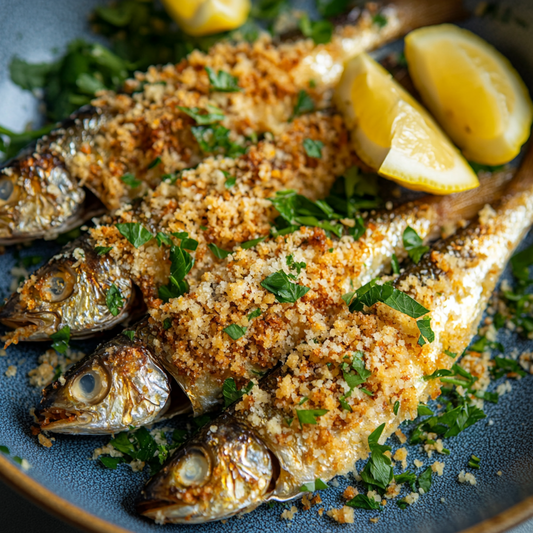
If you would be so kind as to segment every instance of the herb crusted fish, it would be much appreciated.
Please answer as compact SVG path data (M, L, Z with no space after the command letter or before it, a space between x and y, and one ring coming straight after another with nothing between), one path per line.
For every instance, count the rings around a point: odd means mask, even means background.
M472 338L490 296L507 261L533 222L533 156L530 152L516 182L502 202L482 209L476 222L426 253L420 262L408 269L390 284L371 282L348 297L349 308L338 317L326 336L317 343L304 341L286 358L284 367L258 383L229 411L213 421L171 458L161 472L149 481L137 506L140 513L161 523L200 523L221 519L253 509L265 501L287 501L301 494L299 487L318 478L325 481L352 470L356 461L368 455L370 439L374 448L394 431L402 421L416 418L418 404L440 395L439 379L429 379L447 374L454 363L453 355L462 353ZM465 428L477 418L476 408L467 404L462 415ZM386 485L391 479L373 480Z
M93 106L83 109L64 124L0 169L0 245L44 237L52 238L90 218L99 209L115 209L155 187L164 177L198 164L209 153L239 154L244 152L253 139L267 132L278 134L284 130L295 111L328 106L331 90L341 73L343 62L352 55L377 46L415 27L452 19L462 15L461 2L434 1L430 7L403 2L385 8L387 24L383 27L372 23L372 15L363 9L355 22L337 29L330 43L315 46L309 39L275 45L266 35L254 43L218 43L207 55L196 51L176 66L155 67L127 82L122 93L105 92L93 101ZM92 192L102 204L94 208L88 199L87 190Z
M224 399L222 393L227 379L237 387L243 387L252 379L272 368L301 342L317 343L324 339L337 317L347 307L342 295L370 281L389 267L393 253L401 259L405 257L404 234L408 228L426 240L438 233L442 221L473 214L485 202L475 203L473 199L481 200L484 185L475 194L471 193L423 200L380 213L366 220L361 236L345 235L339 239L327 236L322 228L302 228L285 236L267 240L249 249L237 248L234 253L205 272L190 292L150 310L151 318L128 331L129 340L122 334L102 348L83 365L65 374L62 379L45 389L38 413L41 428L50 431L68 433L109 433L117 429L116 418L111 425L104 407L120 397L128 413L134 410L138 416L133 420L125 417L123 429L127 430L130 425L141 425L156 415L153 409L148 418L141 408L134 409L135 400L121 392L123 380L128 378L116 374L125 370L124 359L129 360L132 342L140 350L149 351L167 373L169 386L178 384L186 396L179 396L168 412L160 408L160 416L167 416L190 405L197 415L218 407ZM83 401L73 393L84 373L100 372L103 366L110 377L98 401L90 403ZM152 394L148 386L145 394Z

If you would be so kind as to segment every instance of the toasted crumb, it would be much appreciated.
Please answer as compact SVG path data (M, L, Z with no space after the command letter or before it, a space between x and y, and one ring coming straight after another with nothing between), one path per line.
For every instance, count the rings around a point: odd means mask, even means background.
M48 448L52 447L52 441L42 433L39 433L38 438L39 443L44 447Z
M389 499L393 499L397 497L399 494L401 490L402 484L398 485L394 479L393 479L389 485L387 487L385 495L385 498ZM383 499L382 502L384 504L386 503Z
M407 469L407 457L408 453L406 449L407 448L399 448L394 454L393 458L397 461L401 461L403 469Z
M348 506L344 506L339 509L334 509L327 511L327 515L337 522L343 524L350 523L354 523L354 509Z
M395 431L395 434L399 440L401 444L403 444L407 442L407 438L400 429L399 429Z
M294 506L292 506L289 511L289 509L284 510L281 515L281 518L287 520L291 520L295 517L294 516L298 511L296 507Z
M405 502L410 505L414 504L419 498L420 496L420 494L416 492L412 492L405 497Z
M445 503L445 498L443 497L440 499L441 503Z
M431 466L432 471L442 477L445 464L441 462L437 461L435 461Z
M502 476L502 471L498 471L497 474L498 476Z
M458 477L458 481L461 483L470 483L468 484L474 485L477 483L476 479L474 475L470 473L465 473L464 469L459 473Z
M358 493L358 490L355 488L351 486L349 486L344 490L343 495L343 497L348 500L350 500L354 498Z
M4 348L0 348L0 357L2 357L7 356L7 352Z
M419 468L423 466L423 462L417 459L415 459L414 462L415 467Z
M22 459L21 466L21 468L25 471L29 470L31 467L30 463L25 459Z
M324 512L324 508L320 508L319 510L318 508L318 512L319 516L322 516Z
M308 494L304 494L302 498L302 504L303 510L307 511L308 510L311 508L311 503L308 497Z
M379 521L379 517L376 517L368 519L371 521L369 522L376 523Z
M15 377L17 373L17 367L14 365L9 365L5 373L6 376L9 377Z
M320 494L316 494L314 498L312 498L311 503L313 505L315 505L322 502L322 500Z

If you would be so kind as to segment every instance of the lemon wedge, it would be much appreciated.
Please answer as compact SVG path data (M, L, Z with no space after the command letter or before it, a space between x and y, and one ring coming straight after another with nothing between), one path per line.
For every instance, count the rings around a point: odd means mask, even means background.
M351 140L359 157L381 175L397 182L408 188L440 194L447 194L471 189L479 185L476 175L463 157L422 106L390 76L384 68L363 53L350 60L347 64L336 91L335 99L351 132Z
M468 31L449 24L445 24L412 31L405 39L405 54L410 75L424 102L451 138L462 150L467 159L487 165L500 165L508 162L516 156L529 136L533 107L526 86L508 60L484 40Z
M241 26L246 20L250 11L251 5L250 0L163 0L163 4L172 17L185 32L193 36L202 36L235 29Z

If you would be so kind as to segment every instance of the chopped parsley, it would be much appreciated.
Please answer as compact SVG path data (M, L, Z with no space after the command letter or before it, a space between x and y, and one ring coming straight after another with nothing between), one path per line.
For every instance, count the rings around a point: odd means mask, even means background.
M319 12L323 17L333 17L341 14L346 11L350 4L350 0L317 0L316 5Z
M305 262L295 262L292 254L287 257L286 262L286 263L290 270L296 270L298 276L299 275L300 275L302 269L306 269L306 265L307 266Z
M346 362L342 363L341 368L343 372L343 377L350 389L350 392L361 384L365 383L372 374L372 372L366 369L363 359L363 352L359 351L353 352L352 360L350 363Z
M233 187L236 183L236 179L235 177L230 175L228 172L224 171L222 171L224 175L226 178L224 185L225 185L225 188L229 189Z
M418 341L418 345L422 346L435 340L435 335L432 329L430 324L431 318L429 317L425 317L420 319L416 322L419 330L420 334Z
M227 407L244 396L244 395L249 393L253 387L253 382L251 381L241 390L237 389L237 387L234 378L229 378L224 381L223 388L223 395L226 407Z
M155 159L150 162L147 168L150 169L152 169L159 165L162 161L160 157L158 155Z
M397 399L394 404L393 409L394 415L397 415L399 411L400 405L400 403Z
M377 25L380 29L386 26L388 21L387 20L386 16L381 13L376 13L378 14L373 15L372 20L373 24Z
M247 316L248 320L251 320L260 316L262 313L261 309L257 308L259 309L257 309L253 311Z
M230 74L220 69L216 74L215 71L209 67L205 67L211 86L211 91L226 92L237 92L243 90L237 85L238 79Z
M177 106L179 109L195 120L197 125L210 125L223 120L225 116L222 111L218 108L211 105L207 105L207 109L201 109L197 107L189 108L190 107Z
M208 247L215 257L222 260L233 253L232 251L225 250L219 247L213 243L209 243Z
M122 182L132 188L136 188L140 186L143 182L137 179L136 179L134 175L130 173L126 173L128 174L125 174L120 178Z
M409 226L404 230L402 238L404 247L408 254L408 255L414 263L418 263L423 255L429 250L429 246L424 246L422 240L416 231L411 227Z
M303 424L308 424L317 425L317 418L326 414L329 411L326 409L309 409L311 410L296 409L297 417L301 427L303 427Z
M405 471L404 473L400 474L394 476L394 479L397 484L401 484L408 483L411 487L412 491L416 491L416 481L417 479L416 474L409 471Z
M372 487L377 487L380 489L386 490L387 485L391 482L394 476L390 458L384 453L391 450L390 446L380 445L378 442L385 427L385 423L383 423L373 432L368 436L368 443L371 453L370 458L361 473L361 477L366 484Z
M158 245L160 247L163 245L171 246L172 245L172 241L170 237L166 234L162 232L158 232L155 237Z
M362 311L365 306L369 307L379 302L383 303L396 310L416 319L430 312L429 310L405 293L393 287L388 283L379 286L374 279L353 292L343 295L343 299L349 307L350 312L358 311Z
M281 270L270 275L261 282L261 286L276 296L276 300L280 303L294 303L308 292L310 288L297 284L292 282L289 277L284 271Z
M106 304L108 308L112 315L116 317L120 312L124 304L124 301L121 293L118 287L113 283L106 293Z
M221 153L231 157L236 157L244 154L247 149L243 146L230 140L230 130L219 124L203 125L195 126L191 128L192 133L204 153Z
M431 467L428 467L419 475L417 480L419 488L423 490L425 492L423 493L428 493L430 489L432 482L432 472Z
M170 328L172 325L172 320L168 317L164 319L163 324L163 329L166 330L170 329Z
M122 334L126 336L130 341L134 341L133 340L135 336L135 331L133 330L126 330L122 331Z
M400 274L400 268L398 260L396 254L392 254L391 261L391 266L393 274L397 275Z
M136 249L153 239L153 236L142 224L134 222L136 223L120 223L116 224L116 227L123 237L124 236Z
M224 328L223 331L225 331L233 340L237 340L246 334L247 328L247 327L236 325L238 324L231 324L231 325Z
M62 354L66 353L69 347L69 343L71 334L71 328L67 325L58 331L50 336L53 342L52 347L58 352Z
M316 478L315 481L304 483L300 488L300 492L313 492L317 490L324 490L330 487L323 481L319 478Z
M171 185L175 184L176 181L181 178L181 174L182 173L179 172L172 174L165 174L161 176L161 180L165 182L167 182Z
M494 379L498 379L502 377L507 374L512 373L516 374L521 377L525 377L527 374L520 365L517 361L511 359L499 357L494 357L494 365L491 371Z
M314 21L310 20L306 13L299 19L299 27L304 36L311 38L315 44L325 44L330 42L333 34L333 25L330 21L324 20L320 20Z
M472 468L479 469L480 467L480 463L481 459L478 457L474 455L471 455L471 458L468 463L468 466Z
M375 498L370 498L366 495L362 494L359 494L350 500L346 502L346 505L351 507L364 509L369 510L381 510L382 508L381 504L374 499Z
M254 239L242 243L240 246L243 249L249 249L256 246L258 244L266 239L266 237L262 237Z
M298 94L297 100L292 113L290 120L292 120L300 115L314 111L315 105L313 100L305 90L300 90Z
M94 248L96 249L95 250L97 254L98 255L104 255L110 252L113 248L112 246L107 247L98 246Z
M170 245L169 258L171 262L169 282L166 286L159 287L159 297L166 302L170 299L178 297L186 293L189 288L188 284L185 280L185 277L191 269L195 261L193 257L187 252L185 248L191 249L195 249L198 243L193 239L188 239L188 232L182 232L172 234L177 238L182 240L179 246L174 245Z
M314 140L307 138L303 141L304 148L308 157L320 159L322 158L322 149L324 145L322 141L318 140Z

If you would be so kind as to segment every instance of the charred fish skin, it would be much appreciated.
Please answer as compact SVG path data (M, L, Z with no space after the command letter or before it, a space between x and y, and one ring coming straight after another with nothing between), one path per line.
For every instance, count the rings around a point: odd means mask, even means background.
M249 511L260 505L271 488L276 471L275 460L269 450L254 433L228 415L223 415L220 419L220 427L210 426L205 428L185 446L178 450L160 474L150 480L144 490L137 504L137 509L139 513L160 523L187 523L192 524L209 522L229 517L245 510Z
M91 356L85 358L73 367L59 380L45 388L36 415L41 429L68 434L113 434L132 427L138 427L151 424L160 419L171 408L173 386L168 375L148 349L122 335L98 348Z
M84 338L105 330L131 317L136 299L136 291L131 281L109 257L98 255L90 238L86 235L70 243L62 252L41 268L16 292L9 299L0 311L0 321L7 326L17 328L6 334L8 344L18 342L19 338L32 341L48 340L49 336L65 326L70 326L71 338ZM113 286L120 297L115 316L108 305L107 297Z
M275 456L280 468L279 475L273 476L274 486L263 499L284 501L297 497L303 484L319 478L325 481L353 470L355 461L368 456L368 436L384 423L381 443L404 421L416 418L418 404L440 395L439 380L423 380L439 368L449 369L455 361L446 352L461 353L472 339L484 309L506 263L533 222L533 151L530 151L514 185L499 205L484 207L476 221L427 253L420 263L407 270L394 281L394 287L406 293L430 311L431 325L436 338L431 342L419 343L420 333L415 319L382 303L375 304L363 311L345 312L338 316L326 339L318 343L303 342L286 358L284 367L259 382L227 414L212 421L210 439L226 432L226 426L236 424L253 433ZM188 494L175 493L172 501L148 497L144 492L138 510L147 517L147 507L158 510L157 519L162 522L185 523L186 517L165 512L187 502ZM369 374L363 386L372 394L366 394L357 387L350 388L345 378L343 364L356 356L360 358ZM178 464L171 458L165 469L165 478L153 477L150 487L169 482ZM314 423L300 419L301 400L304 396L306 410L321 410ZM221 480L212 475L203 489L215 487ZM215 506L223 501L214 490L211 504ZM212 519L207 512L205 521ZM241 511L249 510L243 504Z

